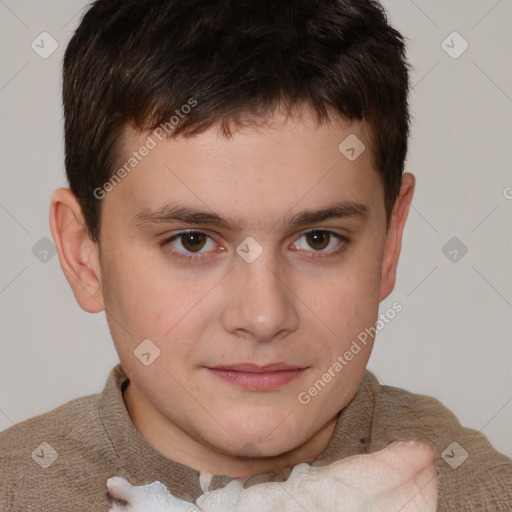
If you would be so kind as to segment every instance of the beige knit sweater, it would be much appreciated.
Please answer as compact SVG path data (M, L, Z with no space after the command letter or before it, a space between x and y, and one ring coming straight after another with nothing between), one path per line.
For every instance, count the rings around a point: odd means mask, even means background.
M111 505L106 492L106 480L113 475L123 476L134 485L143 485L158 480L166 485L171 493L182 499L193 501L202 493L198 471L165 457L149 445L134 427L121 395L128 380L119 363L112 369L102 393L75 399L51 411L18 424L0 433L0 512L60 512L107 512ZM436 445L436 467L439 473L438 492L438 511L512 511L512 460L496 451L484 435L461 426L454 415L434 399L380 384L370 372L366 371L358 393L339 415L335 432L324 452L315 459L312 466L323 466L348 456L378 451L394 440L405 438L427 438ZM292 469L288 468L277 475L270 473L255 475L246 480L245 487L268 481L285 481ZM232 478L227 475L214 475L208 490L223 488Z

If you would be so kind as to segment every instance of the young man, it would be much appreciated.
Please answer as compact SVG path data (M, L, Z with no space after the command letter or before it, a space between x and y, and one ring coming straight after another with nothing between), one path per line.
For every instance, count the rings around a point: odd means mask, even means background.
M60 263L79 305L88 312L105 312L120 362L111 372L102 394L79 398L0 433L0 510L109 510L106 480L118 474L136 486L159 480L178 498L194 502L205 489L221 489L234 478L244 478L246 485L285 480L294 466L305 461L321 467L354 455L375 453L399 438L422 438L434 443L439 510L506 510L511 504L512 461L494 450L484 435L465 428L435 399L380 385L366 368L379 318L379 305L393 290L403 231L414 189L414 176L403 172L409 131L408 74L403 38L389 24L379 3L367 0L166 0L102 0L93 2L65 51L63 88L67 174L70 188L55 191L49 217Z

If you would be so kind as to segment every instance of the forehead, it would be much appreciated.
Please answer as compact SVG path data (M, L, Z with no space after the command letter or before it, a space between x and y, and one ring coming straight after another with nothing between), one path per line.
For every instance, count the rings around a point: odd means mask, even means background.
M369 212L384 207L381 181L375 168L364 126L358 121L341 121L319 124L314 116L306 111L301 117L287 117L276 115L263 124L245 126L232 130L232 137L226 137L216 125L200 134L190 137L166 138L152 132L142 133L127 126L123 134L120 166L130 170L106 197L106 206L122 210L125 218L133 223L139 220L141 212L149 214L171 203L213 213L220 216L243 221L243 225L272 223L286 215L292 216L300 211L327 207L343 201L366 206ZM130 161L134 166L124 165Z

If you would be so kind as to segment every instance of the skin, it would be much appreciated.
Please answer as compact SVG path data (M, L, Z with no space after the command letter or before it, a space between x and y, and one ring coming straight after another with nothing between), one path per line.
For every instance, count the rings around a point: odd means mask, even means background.
M234 129L232 138L225 138L216 126L191 138L163 139L102 201L99 245L90 240L76 197L66 188L56 190L51 201L50 223L62 268L80 306L88 312L105 311L115 347L130 382L123 396L135 427L152 447L171 459L209 473L245 477L314 459L325 449L334 431L337 413L352 399L360 384L372 347L372 340L305 406L296 398L326 372L365 328L376 325L379 303L393 291L404 226L414 190L415 176L406 172L387 230L383 186L375 168L364 126L351 120L319 125L307 108L300 115L273 114L264 125ZM305 368L297 378L278 389L259 391L242 389L211 374L207 367L248 361L259 365L281 362ZM135 217L140 211L179 201L183 205L214 213L240 224L239 232L212 225L193 225L180 221L138 224ZM299 211L321 209L340 201L353 201L366 205L367 215L330 219L293 228L288 220ZM192 252L184 236L162 246L158 243L186 229L208 232L199 253ZM363 141L367 149L354 161L349 161L337 147L351 133ZM250 264L237 254L236 247L247 237L254 237L264 252ZM160 350L160 356L145 367L133 352L144 339L150 339ZM122 139L127 158L145 143L147 135L127 127ZM308 238L306 233L313 228L331 231L348 237L342 253L333 255L342 242L327 235L325 244ZM177 260L176 254L200 256L198 260Z

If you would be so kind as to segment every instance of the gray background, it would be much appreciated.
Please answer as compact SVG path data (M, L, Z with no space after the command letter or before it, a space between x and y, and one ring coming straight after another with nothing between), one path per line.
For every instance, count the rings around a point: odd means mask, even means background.
M417 186L406 228L396 290L381 306L382 313L396 300L403 304L403 311L379 334L369 366L381 382L438 398L457 415L463 425L482 431L500 451L512 456L512 327L511 216L512 202L511 147L512 133L511 0L390 0L384 2L394 26L409 38L409 59L413 65L411 104L413 119L411 144L406 169L417 176ZM0 88L1 128L0 146L1 164L0 215L2 244L0 274L1 347L0 368L0 430L53 408L73 398L101 391L109 371L118 361L103 313L90 315L79 308L48 243L43 237L51 238L48 219L50 197L55 188L66 185L63 163L62 117L60 98L60 64L66 44L76 26L86 2L65 0L39 2L23 0L0 0L1 67ZM59 43L56 51L45 60L31 48L32 40L42 46L40 35L45 30ZM450 57L463 49L463 40L449 35L456 30L470 46L457 58ZM49 38L40 51L51 49ZM454 244L442 249L455 236Z

